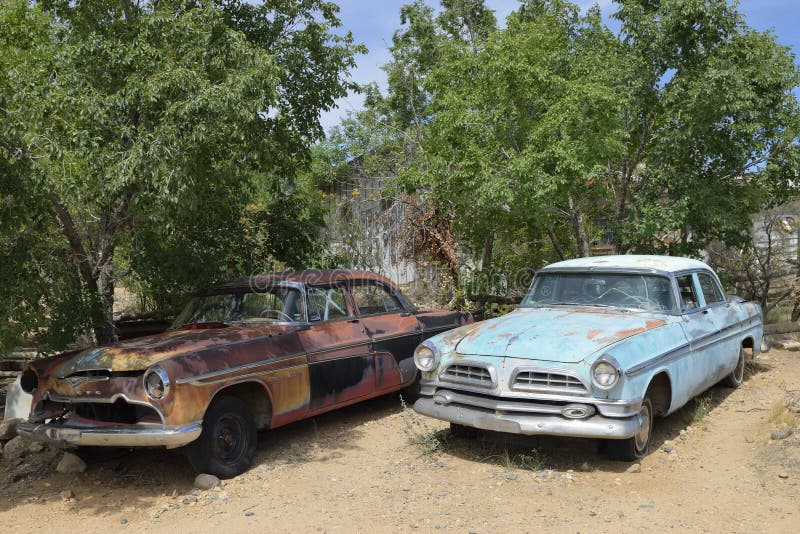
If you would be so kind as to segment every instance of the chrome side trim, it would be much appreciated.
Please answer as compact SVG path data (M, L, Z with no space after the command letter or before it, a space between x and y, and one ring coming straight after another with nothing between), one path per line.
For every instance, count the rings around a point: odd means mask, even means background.
M268 359L246 364L236 366L189 377L184 377L176 380L175 383L179 385L187 383L197 383L210 380L218 379L224 376L234 374L243 371L247 371L271 364L278 363L288 360L304 356L306 354L301 352Z
M421 329L420 330L416 330L410 333L407 332L402 334L386 336L384 337L372 337L370 341L376 342L380 342L414 336L423 332Z
M372 343L372 339L367 339L366 341L362 341L330 347L325 348L298 354L305 354L309 356L322 353L327 352L360 346L364 345L368 345Z
M84 427L73 427L50 424L41 424L22 422L17 426L17 432L27 440L83 446L151 447L162 446L169 448L179 447L187 444L198 438L202 431L202 424L198 422L182 426L173 427L119 426Z
M630 378L643 373L651 368L665 364L684 355L680 352L690 347L690 343L686 342L670 350L660 354L655 357L640 363L632 367L625 371L625 375Z
M689 342L684 343L677 347L638 364L625 371L625 375L630 378L641 374L654 367L665 364L684 355L677 353L689 347L692 350L703 348L709 345L724 341L741 333L747 329L741 329L731 332L720 338L714 339L708 344L706 341L722 333L728 332L750 323L752 316L745 319L727 326L719 330L705 334Z

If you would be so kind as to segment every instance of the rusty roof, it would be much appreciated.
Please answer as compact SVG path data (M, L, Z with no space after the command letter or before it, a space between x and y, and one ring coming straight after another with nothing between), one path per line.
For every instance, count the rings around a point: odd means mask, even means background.
M379 274L364 270L346 269L307 269L309 270L292 271L264 274L257 274L216 284L214 289L261 288L274 284L283 282L309 284L324 283L349 280L372 280L381 282L392 287L397 287L391 280Z

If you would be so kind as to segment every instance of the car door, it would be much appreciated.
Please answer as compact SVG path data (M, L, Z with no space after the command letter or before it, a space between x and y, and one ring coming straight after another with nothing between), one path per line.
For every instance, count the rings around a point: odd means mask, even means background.
M370 345L371 341L363 326L346 297L346 287L342 284L323 284L306 287L309 327L299 333L308 358L311 412L321 412L369 395L375 390L375 368L374 359Z
M682 326L690 347L689 357L684 359L679 366L676 379L686 389L687 396L691 397L699 393L716 382L719 355L715 346L718 330L715 319L706 305L698 283L696 273L692 272L677 274L676 279L680 300L682 319Z
M413 380L417 373L413 361L413 351L421 341L422 334L419 322L406 306L404 300L397 295L397 290L374 280L353 280L351 284L351 293L361 321L372 342L372 350L375 355L376 377L376 388L381 391L397 389Z
M739 353L739 342L738 338L739 320L735 315L735 311L729 307L724 293L719 283L711 273L699 271L695 274L704 305L702 312L713 325L713 334L709 336L708 347L709 358L717 364L712 383L719 381L733 369L738 361Z

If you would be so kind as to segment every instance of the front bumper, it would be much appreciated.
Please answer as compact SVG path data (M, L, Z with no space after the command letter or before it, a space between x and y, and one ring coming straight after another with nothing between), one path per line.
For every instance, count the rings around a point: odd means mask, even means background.
M623 439L633 437L640 428L639 416L631 416L623 418L610 418L597 414L584 419L570 419L559 414L510 412L460 404L438 404L433 398L421 397L414 405L414 410L423 415L471 427L492 431L528 435L548 435L583 438Z
M27 440L80 446L139 447L159 447L174 448L186 445L199 437L202 430L200 422L177 427L163 427L159 426L149 427L115 426L81 427L74 427L50 424L25 422L18 424L17 433Z

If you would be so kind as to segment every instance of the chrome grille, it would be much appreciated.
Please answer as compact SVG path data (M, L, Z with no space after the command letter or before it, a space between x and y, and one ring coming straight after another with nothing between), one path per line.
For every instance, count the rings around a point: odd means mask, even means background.
M494 382L492 374L488 368L476 365L460 364L452 364L446 368L444 372L440 374L440 379L448 381L490 388L494 386Z
M540 391L566 393L587 393L589 389L577 378L567 374L542 371L519 371L514 378L512 388L519 390Z

